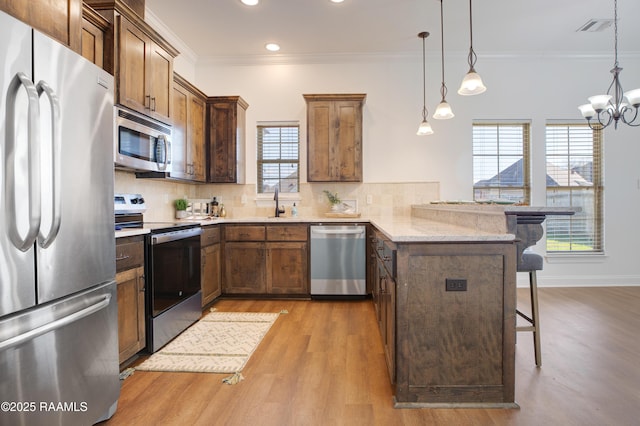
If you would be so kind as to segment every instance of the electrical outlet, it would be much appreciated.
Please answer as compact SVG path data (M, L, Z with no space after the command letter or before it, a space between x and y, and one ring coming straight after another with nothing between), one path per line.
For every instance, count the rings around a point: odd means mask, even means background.
M465 279L451 279L447 278L446 281L446 291L467 291L467 280Z
M373 201L373 198L371 194L368 194L366 197L366 203L367 205L371 205Z

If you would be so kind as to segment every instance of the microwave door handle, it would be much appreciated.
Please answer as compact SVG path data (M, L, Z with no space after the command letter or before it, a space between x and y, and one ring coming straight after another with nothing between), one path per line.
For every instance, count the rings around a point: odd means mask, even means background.
M38 238L39 245L43 248L48 248L53 242L58 234L61 223L61 129L60 106L59 100L56 94L46 82L40 81L36 86L39 96L45 93L51 107L51 151L52 155L51 162L51 174L52 202L51 206L52 222L49 230L46 236L40 231Z
M40 134L39 119L39 99L36 87L24 73L18 72L10 83L7 91L6 110L6 131L5 154L5 190L7 207L14 203L13 209L7 208L7 229L9 237L15 247L24 252L32 247L38 235L41 220L40 165L40 151L39 138ZM17 221L16 190L15 186L16 160L16 99L20 87L24 87L28 98L27 128L28 158L28 193L29 207L28 211L29 225L26 235L22 237L18 229Z
M166 170L168 165L171 161L170 157L171 155L170 148L170 144L165 135L159 135L158 138L162 142L164 149L164 161L162 164L158 163L159 165L158 167L160 171Z

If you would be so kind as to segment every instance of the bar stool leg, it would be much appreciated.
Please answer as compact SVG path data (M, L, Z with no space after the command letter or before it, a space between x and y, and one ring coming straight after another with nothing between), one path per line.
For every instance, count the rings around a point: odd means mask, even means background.
M530 273L530 292L531 300L532 318L533 333L535 357L536 366L541 367L541 343L540 334L539 311L537 287L537 277L536 270L532 270Z

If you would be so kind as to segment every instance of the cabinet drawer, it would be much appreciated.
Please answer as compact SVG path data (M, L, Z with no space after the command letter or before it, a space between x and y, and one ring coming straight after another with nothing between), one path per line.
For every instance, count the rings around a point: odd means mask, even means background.
M116 271L119 272L128 269L144 265L144 244L142 236L133 237L117 239L116 244Z
M206 226L202 228L201 241L201 247L205 247L220 242L220 226Z
M242 225L240 226L225 226L225 241L265 241L265 227L258 225Z
M266 229L267 241L307 241L308 238L307 233L307 226L303 225L275 225L271 226L267 226Z

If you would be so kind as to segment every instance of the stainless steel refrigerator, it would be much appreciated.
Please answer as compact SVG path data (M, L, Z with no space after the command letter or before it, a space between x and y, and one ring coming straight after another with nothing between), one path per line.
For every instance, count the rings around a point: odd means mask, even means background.
M0 404L0 425L88 425L115 413L120 390L118 374L117 305L115 278L115 247L113 217L113 77L72 51L0 11Z

